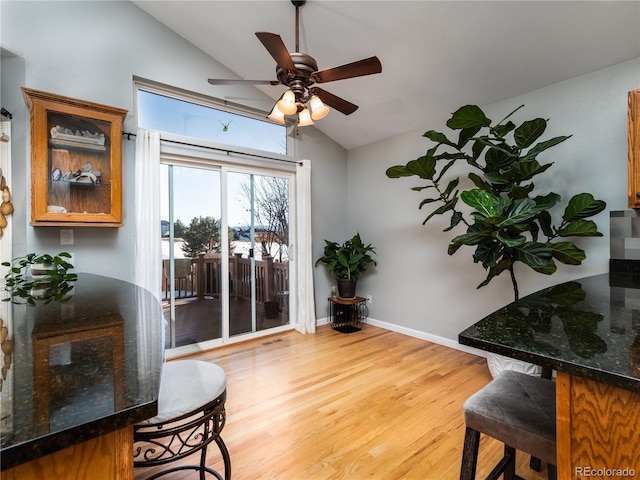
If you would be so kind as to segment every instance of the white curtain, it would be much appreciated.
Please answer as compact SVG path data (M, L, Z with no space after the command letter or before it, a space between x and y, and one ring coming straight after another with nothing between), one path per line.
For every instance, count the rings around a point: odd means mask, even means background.
M296 273L297 297L297 315L296 330L301 333L315 333L316 325L313 273L311 214L311 162L303 159L297 168L296 181L296 207L297 242L295 250L295 259L297 263Z
M136 142L135 165L135 240L134 253L135 283L148 290L160 300L161 280L161 256L160 179L160 137L158 132L140 129L137 133Z
M136 140L135 165L135 213L134 280L136 284L152 293L156 298L158 303L153 305L141 298L137 298L138 322L138 376L141 380L141 384L149 384L142 379L147 375L152 374L151 367L154 359L159 355L163 355L164 339L158 344L148 344L149 335L148 333L149 323L157 315L157 322L164 322L162 310L159 306L161 295L161 264L162 260L161 245L160 190L160 137L158 132L140 129L137 133Z

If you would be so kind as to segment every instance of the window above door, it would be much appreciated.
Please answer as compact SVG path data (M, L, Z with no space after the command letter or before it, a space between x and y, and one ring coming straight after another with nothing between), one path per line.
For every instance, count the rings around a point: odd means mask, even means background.
M287 155L287 127L267 121L265 113L233 106L224 101L168 87L162 87L136 80L138 127L157 131L166 132L232 146L242 147Z

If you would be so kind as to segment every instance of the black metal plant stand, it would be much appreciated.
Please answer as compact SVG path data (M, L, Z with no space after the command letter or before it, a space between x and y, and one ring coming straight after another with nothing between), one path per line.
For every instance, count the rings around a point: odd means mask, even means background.
M351 299L336 297L328 297L329 307L329 323L333 329L342 333L352 333L361 330L366 323L368 312L367 302L366 298L358 297Z

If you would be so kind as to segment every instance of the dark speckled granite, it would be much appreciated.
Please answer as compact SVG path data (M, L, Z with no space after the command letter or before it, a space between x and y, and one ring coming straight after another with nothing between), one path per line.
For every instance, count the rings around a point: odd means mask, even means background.
M523 298L491 314L461 333L458 340L462 344L525 361L640 393L640 276L623 273L610 273L580 279L545 289Z
M39 304L35 306L13 305L12 333L15 347L9 380L12 388L3 388L3 395L13 394L9 409L3 408L3 427L1 441L1 466L4 470L67 447L133 424L157 414L157 399L163 356L163 332L164 324L160 303L147 291L130 283L105 277L81 273L75 284L72 300L67 303Z

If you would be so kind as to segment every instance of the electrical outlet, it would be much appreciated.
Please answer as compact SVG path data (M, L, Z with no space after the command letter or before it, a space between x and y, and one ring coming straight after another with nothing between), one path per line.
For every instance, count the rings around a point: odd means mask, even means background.
M73 245L74 243L74 233L73 229L61 229L60 232L60 245Z
M367 294L367 302L368 304L372 304L372 296L371 294Z

